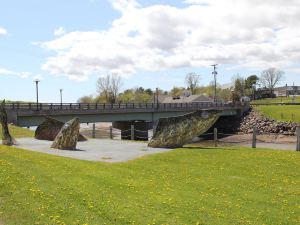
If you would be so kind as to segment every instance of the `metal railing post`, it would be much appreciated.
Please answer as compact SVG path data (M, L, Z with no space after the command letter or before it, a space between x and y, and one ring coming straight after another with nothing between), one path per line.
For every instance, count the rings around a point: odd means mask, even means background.
M217 128L214 128L214 147L217 147L218 137L218 133Z
M131 125L131 140L134 140L135 139L134 134L134 125Z
M93 123L92 136L92 138L95 138L96 136L96 128L95 123Z
M296 151L300 151L300 127L297 127L296 134L297 132L297 142Z
M257 129L254 125L253 130L252 143L252 148L256 148L256 137Z
M110 128L110 139L113 139L113 130L112 126L108 127Z

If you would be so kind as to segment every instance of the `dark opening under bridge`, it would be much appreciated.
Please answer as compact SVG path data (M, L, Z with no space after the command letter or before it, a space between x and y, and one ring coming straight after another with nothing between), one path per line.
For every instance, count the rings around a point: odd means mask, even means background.
M6 104L6 109L8 113L8 118L9 122L22 127L38 126L40 124L45 120L45 116L49 116L61 121L65 122L75 117L78 117L82 123L109 122L136 121L154 122L162 118L177 116L201 110L205 111L216 110L220 111L220 116L239 116L249 109L249 104L237 102L236 104L229 104L209 102L192 103L151 103L139 104L133 103L111 104L102 104L66 103L62 104L48 103L42 103L38 104L32 103L10 103Z

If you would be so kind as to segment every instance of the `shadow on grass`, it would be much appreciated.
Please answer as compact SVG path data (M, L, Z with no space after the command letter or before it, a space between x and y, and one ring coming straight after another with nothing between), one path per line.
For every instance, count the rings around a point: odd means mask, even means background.
M82 151L83 152L87 150L77 149L72 149L74 150L68 149L60 149L50 148L52 149L62 151L75 152L80 151L78 152Z
M236 147L232 147L228 146L229 147L224 147L218 146L220 147L215 147L207 146L209 147L199 146L185 146L179 149L183 149L188 150L186 149L193 150L234 150L238 149Z

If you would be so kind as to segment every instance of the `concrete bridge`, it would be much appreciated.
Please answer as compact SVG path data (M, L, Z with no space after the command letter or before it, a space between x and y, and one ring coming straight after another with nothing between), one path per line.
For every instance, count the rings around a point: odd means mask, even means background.
M234 116L239 116L249 109L249 104L244 103L228 104L208 102L200 103L161 103L157 104L153 103L139 104L132 103L114 104L93 104L73 103L65 104L45 103L38 104L30 103L14 103L6 104L6 109L8 113L8 118L9 122L22 127L26 127L37 126L45 120L45 116L50 116L58 120L65 122L75 117L79 118L81 123L109 122L113 122L113 127L124 131L130 129L131 125L135 125L140 131L146 131L153 128L153 124L161 118L173 117L201 110L203 111L218 110L221 117ZM122 136L129 136L125 132Z
M75 103L65 104L43 103L39 104L29 103L10 103L6 105L9 122L17 125L23 127L37 126L44 120L44 116L50 116L62 121L67 121L75 117L79 117L80 121L83 123L108 122L123 121L156 121L160 118L164 118L181 115L200 110L219 110L221 116L227 116L240 115L249 108L249 104L243 104L239 103L234 105L230 104L216 103L162 103L156 104L152 103L140 104L131 103L123 104L91 104Z

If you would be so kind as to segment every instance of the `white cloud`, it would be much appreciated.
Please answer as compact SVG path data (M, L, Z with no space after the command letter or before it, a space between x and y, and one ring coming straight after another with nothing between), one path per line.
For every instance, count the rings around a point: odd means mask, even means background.
M55 39L41 44L45 48L53 51L57 54L49 58L42 68L52 74L65 75L74 80L85 80L92 74L116 71L123 75L131 74L141 70L148 71L156 71L184 67L201 67L208 66L215 62L225 64L254 69L266 68L272 66L283 68L288 68L298 63L300 59L300 13L300 1L294 0L267 0L263 1L257 0L198 0L184 0L187 5L183 8L178 8L166 5L157 5L142 7L136 0L110 0L114 8L122 12L120 18L114 20L110 28L106 30L83 32L78 31L69 33Z
M1 27L0 28L0 35L7 35L8 33L6 29Z
M209 3L209 1L205 0L184 0L183 3L188 4L194 5L192 4L197 5L208 5Z
M300 68L299 67L297 68L289 68L288 67L287 72L295 73L300 75Z
M0 75L15 75L16 73L7 69L3 68L0 68Z
M114 8L117 10L121 11L122 12L127 12L135 9L141 6L140 5L136 0L109 0Z
M27 78L31 76L31 73L27 72L17 72L9 70L4 68L0 68L0 75L8 75L19 76L21 78Z
M44 79L44 77L40 74L36 75L32 78L35 80L39 80L40 81Z
M19 76L22 78L28 78L32 75L31 74L30 72L22 72L18 74L20 75Z
M55 36L60 36L64 34L65 34L65 29L64 28L60 26L60 27L55 30L54 33Z

